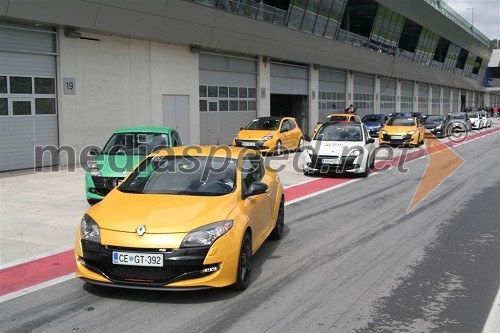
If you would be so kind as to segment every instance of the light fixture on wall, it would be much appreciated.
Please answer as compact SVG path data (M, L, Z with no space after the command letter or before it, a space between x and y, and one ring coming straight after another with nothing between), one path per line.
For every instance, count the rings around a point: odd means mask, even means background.
M200 53L201 47L198 45L190 45L190 52L193 53Z
M268 64L270 61L270 57L268 56L264 56L263 55L262 60L264 64Z
M64 33L67 38L79 39L81 37L81 33L77 31L74 29L65 29Z

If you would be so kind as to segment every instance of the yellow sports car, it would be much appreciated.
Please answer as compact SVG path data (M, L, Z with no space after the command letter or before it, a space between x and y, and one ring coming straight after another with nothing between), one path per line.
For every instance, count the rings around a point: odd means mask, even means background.
M276 172L266 167L259 152L242 148L221 146L186 147L166 148L146 157L124 181L116 187L99 203L89 209L82 218L75 245L77 277L94 284L128 288L173 290L231 286L237 290L244 290L249 285L252 265L252 256L267 238L280 239L284 229L284 194L282 185Z
M293 117L262 117L253 120L245 127L240 130L233 141L233 146L246 147L259 150L264 153L271 152L278 155L282 154L284 150L301 150L304 144L302 132Z
M316 126L313 130L312 132L311 139L315 135L318 130L323 124L331 122L345 122L349 121L352 122L361 123L361 119L357 115L351 114L329 114L322 122L318 122Z
M417 146L424 142L425 132L425 128L421 124L418 118L414 117L394 117L389 119L379 132L379 144L398 145L405 145L405 144Z

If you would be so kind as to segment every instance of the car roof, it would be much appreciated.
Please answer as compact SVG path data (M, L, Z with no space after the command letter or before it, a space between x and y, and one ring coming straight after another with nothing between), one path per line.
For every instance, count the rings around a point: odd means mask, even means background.
M345 126L351 126L355 125L357 126L361 126L361 123L360 123L353 121L330 121L332 122L328 122L324 123L324 126L338 125Z
M128 127L120 129L114 132L115 133L158 133L169 134L174 131L173 130L172 128L162 127L156 127L153 126L149 127Z
M229 146L223 146L208 145L204 146L195 146L173 147L166 148L156 151L148 156L181 156L185 155L190 156L206 156L227 158L231 158L236 159L245 155L260 155L260 152L255 150L243 147Z

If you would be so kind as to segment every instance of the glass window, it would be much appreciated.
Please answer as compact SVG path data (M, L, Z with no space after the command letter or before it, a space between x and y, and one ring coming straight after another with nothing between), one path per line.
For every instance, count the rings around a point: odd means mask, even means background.
M240 86L239 91L239 98L247 98L248 96L247 88L241 88Z
M10 77L10 93L15 94L32 94L32 81L31 77Z
M227 98L228 96L228 87L222 86L220 86L219 89L219 97L223 98Z
M31 102L29 101L13 101L12 103L13 115L31 115Z
M239 110L242 111L247 111L247 101L245 100L240 100L239 103Z
M39 115L44 114L56 114L55 99L56 98L36 98L35 101L35 114Z
M200 85L199 88L199 97L207 97L207 87L203 85L204 86Z
M236 87L230 87L229 90L229 97L232 98L237 98L238 96L238 88Z
M232 111L238 111L238 101L236 100L230 100L229 103L229 110Z
M220 100L219 103L219 111L228 111L229 109L228 110L229 105L228 104L228 100Z
M218 87L216 86L208 86L208 97L218 97Z
M215 102L209 102L209 111L216 111L218 110L218 106L217 104L219 103Z
M8 99L6 98L0 98L0 116L7 116L8 114Z
M6 94L7 92L7 77L5 76L0 76L0 93Z
M248 88L248 98L256 98L256 89L254 88Z
M34 79L35 83L35 94L55 94L55 79L53 78L39 78L35 77Z
M251 111L256 111L256 101L254 100L249 100L248 103L248 110Z
M198 107L200 107L200 111L207 111L207 101L205 100L200 100L199 102L200 106Z

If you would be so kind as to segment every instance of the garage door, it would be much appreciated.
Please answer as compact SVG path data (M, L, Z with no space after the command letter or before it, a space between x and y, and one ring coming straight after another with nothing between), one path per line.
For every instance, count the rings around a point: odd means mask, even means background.
M380 107L381 113L389 114L396 111L396 80L388 78L380 78Z
M11 26L0 26L0 43L1 47L0 56L0 171L5 171L38 167L58 164L58 156L47 153L42 156L35 156L35 147L49 146L58 147L58 135L56 101L56 72L57 36L54 31L37 30Z
M298 95L308 95L308 85L309 69L306 67L272 62L270 69L271 76L270 79L270 86L271 94Z
M413 95L414 83L410 81L402 81L401 84L401 111L404 112L413 112Z
M440 101L441 87L439 86L432 86L432 111L431 109L429 113L432 114L440 114Z
M429 85L424 83L419 83L418 86L418 112L425 114L429 113L429 104L428 106L429 98Z
M333 70L319 69L319 91L318 110L319 112L318 117L319 121L323 120L328 115L332 113L343 113L346 107L346 73L342 71L335 71Z
M445 115L449 113L450 112L451 100L451 88L449 87L443 87L443 114Z
M199 61L200 71L199 103L200 111L200 138L201 144L231 144L233 139L240 127L244 126L256 117L256 108L257 64L255 59L233 57L225 55L201 53Z
M367 114L373 113L374 107L374 100L373 96L374 90L374 77L370 75L354 74L354 86L353 103L357 110L358 115L363 116Z

